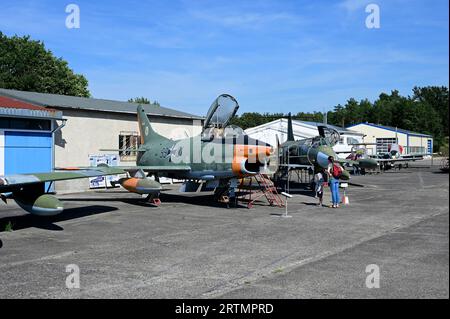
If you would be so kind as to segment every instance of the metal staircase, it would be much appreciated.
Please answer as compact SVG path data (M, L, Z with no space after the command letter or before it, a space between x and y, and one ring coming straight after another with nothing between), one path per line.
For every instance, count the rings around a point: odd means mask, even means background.
M247 201L247 207L251 208L256 200L264 196L267 200L270 205L273 206L284 207L284 203L275 186L272 180L265 174L261 174L254 175L250 181L249 185L242 185L239 188L239 192L243 189L249 191L239 198L243 200ZM253 186L252 183L253 177L257 183L257 185Z
M260 186L264 194L270 205L275 205L279 207L283 207L284 205L283 201L278 192L272 180L270 180L268 176L265 174L258 174L254 176L256 180Z

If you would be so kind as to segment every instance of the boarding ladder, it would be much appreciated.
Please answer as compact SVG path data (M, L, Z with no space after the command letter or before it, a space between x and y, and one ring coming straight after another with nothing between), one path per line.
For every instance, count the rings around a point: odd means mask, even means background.
M259 185L263 193L268 201L270 205L274 205L279 207L283 207L284 205L283 201L281 197L278 193L277 189L274 184L272 180L271 181L267 175L268 174L264 174L258 173L260 174L255 175L255 179Z

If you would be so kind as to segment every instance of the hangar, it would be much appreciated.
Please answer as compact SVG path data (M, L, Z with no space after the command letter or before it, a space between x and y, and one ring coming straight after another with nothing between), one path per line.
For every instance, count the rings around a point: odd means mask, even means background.
M340 141L332 148L339 153L350 153L352 146L349 144L361 143L364 135L361 133L357 132L333 125L307 121L292 120L294 136L296 140L314 137L318 135L318 131L317 127L320 125L325 125L337 131L340 135ZM277 135L281 144L287 140L287 135L288 119L282 118L277 120L270 122L245 130L245 133L251 137L265 142L275 146L277 142L276 139Z
M139 143L139 135L136 114L138 104L119 101L30 92L4 89L0 89L0 97L12 100L39 108L42 114L57 114L61 117L54 117L52 126L46 126L45 134L51 134L52 130L61 125L61 128L54 133L50 145L53 158L53 165L43 167L39 170L55 167L90 166L93 156L112 154L118 155L117 165L134 165L136 154L131 152L101 152L100 149L114 149L135 148ZM198 116L156 105L143 105L157 132L174 140L197 134L201 132L203 118ZM89 180L75 180L56 183L56 191L61 193L83 191L89 188ZM29 140L30 145L36 148L37 143L45 143L40 139ZM36 172L36 167L23 166L30 172ZM45 145L49 145L47 136L47 140Z
M380 125L366 122L357 124L347 127L347 129L360 133L364 135L364 143L375 144L367 146L369 154L375 154L388 152L388 148L390 144L400 144L403 148L403 154L433 154L433 137L430 135L411 131L398 128Z

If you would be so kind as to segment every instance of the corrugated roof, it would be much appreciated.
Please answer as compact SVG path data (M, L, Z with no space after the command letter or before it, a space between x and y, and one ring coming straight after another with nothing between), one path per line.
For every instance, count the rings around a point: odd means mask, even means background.
M384 129L395 132L396 131L399 133L403 133L403 134L419 136L428 137L432 137L432 135L416 132L394 127L376 124L366 122L364 123L360 123L349 126L346 128L350 128L359 125L366 125L375 127L379 128Z
M312 129L316 128L320 125L324 125L328 127L336 130L340 134L345 134L358 135L363 136L364 134L355 131L340 127L332 125L318 122L295 120L293 118L292 122L294 127L293 126L294 131L298 131L297 126L300 126L304 128ZM285 129L287 129L287 125L288 121L286 118L281 118L276 120L262 124L258 126L246 129L245 132L248 134L252 134L257 131L262 129L263 130L273 126L279 127L281 123L281 125L285 125ZM305 139L309 136L304 136Z
M27 117L50 118L58 119L62 118L62 113L58 111L53 109L35 105L0 95L0 115L8 116Z
M4 89L0 89L0 95L9 97L23 101L46 107L63 108L78 109L109 112L128 113L136 113L137 105L139 104L120 101L101 99L77 97L54 94L32 92ZM145 104L143 106L147 114L151 115L167 117L187 118L192 119L204 119L202 117L151 104L149 105Z
M340 133L348 133L355 134L355 133L363 135L363 134L347 129L342 127L329 124L326 124L319 122L304 121L292 120L295 121L300 122L311 125L316 126L316 127L322 125L322 126L324 125L337 131Z

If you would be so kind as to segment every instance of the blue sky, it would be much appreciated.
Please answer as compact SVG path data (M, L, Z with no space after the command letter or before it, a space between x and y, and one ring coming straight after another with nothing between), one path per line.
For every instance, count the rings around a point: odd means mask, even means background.
M344 104L349 97L376 99L380 92L397 89L404 95L411 94L412 86L439 85L448 86L449 71L448 14L448 0L372 0L302 1L298 0L228 1L100 1L0 0L0 30L8 35L30 35L35 39L43 40L48 49L67 60L75 72L84 74L88 78L90 91L94 97L122 100L137 96L145 96L166 106L201 115L205 114L212 100L221 93L233 94L241 104L240 113L249 111L272 112L326 111L339 103ZM365 8L371 2L380 6L381 26L378 30L365 27ZM65 7L71 3L78 4L81 12L81 29L67 29Z

